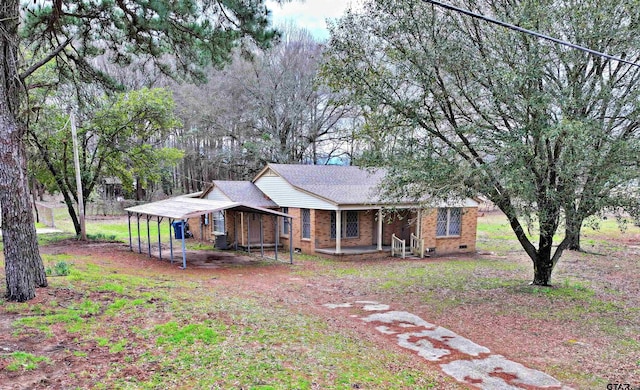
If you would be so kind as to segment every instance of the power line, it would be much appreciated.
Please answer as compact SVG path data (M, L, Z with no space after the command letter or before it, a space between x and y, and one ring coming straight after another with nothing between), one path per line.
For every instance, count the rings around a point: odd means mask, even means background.
M468 10L434 0L422 0L425 2L450 10L457 12L476 18L513 30L531 35L546 40L569 47L583 51L609 59L635 66L640 68L640 64L633 62L601 52L579 45L543 34L508 23L479 14L472 12Z

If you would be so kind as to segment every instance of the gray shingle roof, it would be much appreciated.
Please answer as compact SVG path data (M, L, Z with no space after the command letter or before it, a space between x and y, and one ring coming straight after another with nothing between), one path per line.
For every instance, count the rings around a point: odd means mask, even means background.
M370 170L355 166L319 165L277 164L267 165L293 186L331 201L337 204L374 204L380 201L378 186L386 174L386 169L374 169Z
M226 195L231 201L266 208L275 208L279 206L266 196L253 182L247 181L229 181L215 180L212 184Z

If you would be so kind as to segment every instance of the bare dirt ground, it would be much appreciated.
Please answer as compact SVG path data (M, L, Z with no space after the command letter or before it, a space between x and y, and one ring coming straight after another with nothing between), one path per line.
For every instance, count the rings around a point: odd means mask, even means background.
M634 386L640 386L639 359L618 358L614 355L602 356L604 350L610 355L612 338L585 318L584 326L577 328L575 321L564 321L560 318L531 318L525 315L500 315L500 297L491 297L481 290L472 305L461 304L452 309L441 312L424 305L418 294L401 295L377 288L369 281L327 276L323 272L328 264L309 260L300 260L294 265L259 262L256 258L220 252L188 252L188 269L181 270L178 263L173 264L130 251L128 245L117 243L84 244L71 240L42 248L43 253L70 255L75 258L91 258L99 263L122 269L122 273L156 272L164 278L203 280L203 285L224 286L229 293L239 296L264 297L265 302L286 306L292 310L321 316L333 327L352 329L384 349L391 349L409 354L415 353L399 347L395 336L376 333L370 325L351 316L328 308L326 304L359 301L373 301L388 304L394 309L411 312L430 322L446 327L496 353L527 366L546 372L571 362L577 372L592 373L609 378L611 382L630 382ZM52 387L65 388L63 378L69 378L74 373L92 370L100 358L113 360L113 356L101 356L99 350L91 351L91 359L57 353L74 345L74 335L62 331L56 333L54 338L12 337L11 323L15 319L11 313L3 312L0 318L0 346L6 350L22 350L50 357L55 363L29 373L13 373L0 369L0 388L29 388L29 383L38 383L41 378ZM628 305L639 307L640 235L628 236L613 243L624 247L625 259L608 259L602 255L567 254L560 263L558 273L593 280L598 289L615 291L616 295L624 294ZM78 299L70 289L41 289L33 303L64 302ZM370 267L370 262L348 262L347 267ZM407 260L426 264L448 260L442 259ZM526 309L529 297L520 295L522 302L511 302ZM400 261L394 258L375 262L379 266ZM415 364L437 366L416 358ZM528 262L520 253L516 262ZM579 388L579 384L562 382L566 385ZM144 378L145 372L130 373ZM636 342L640 342L640 335L635 335ZM125 326L127 318L120 318ZM17 379L26 386L15 383Z

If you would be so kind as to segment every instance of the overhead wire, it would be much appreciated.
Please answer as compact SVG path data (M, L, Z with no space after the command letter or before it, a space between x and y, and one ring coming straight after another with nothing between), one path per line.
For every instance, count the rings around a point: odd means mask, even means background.
M509 23L505 22L480 14L461 8L435 0L421 0L424 2L432 4L449 10L467 15L476 18L513 30L534 36L538 38L546 40L592 54L640 68L640 64L614 56L579 45L531 30Z

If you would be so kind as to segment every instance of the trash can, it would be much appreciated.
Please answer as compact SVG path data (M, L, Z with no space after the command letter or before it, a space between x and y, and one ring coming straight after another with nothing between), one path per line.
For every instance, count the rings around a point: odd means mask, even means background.
M183 230L184 222L182 221L176 221L172 223L172 226L174 230L174 238L177 239L182 239L183 237Z
M224 250L228 249L227 242L227 236L223 234L219 235L216 235L215 238L215 244L214 244L217 249Z

